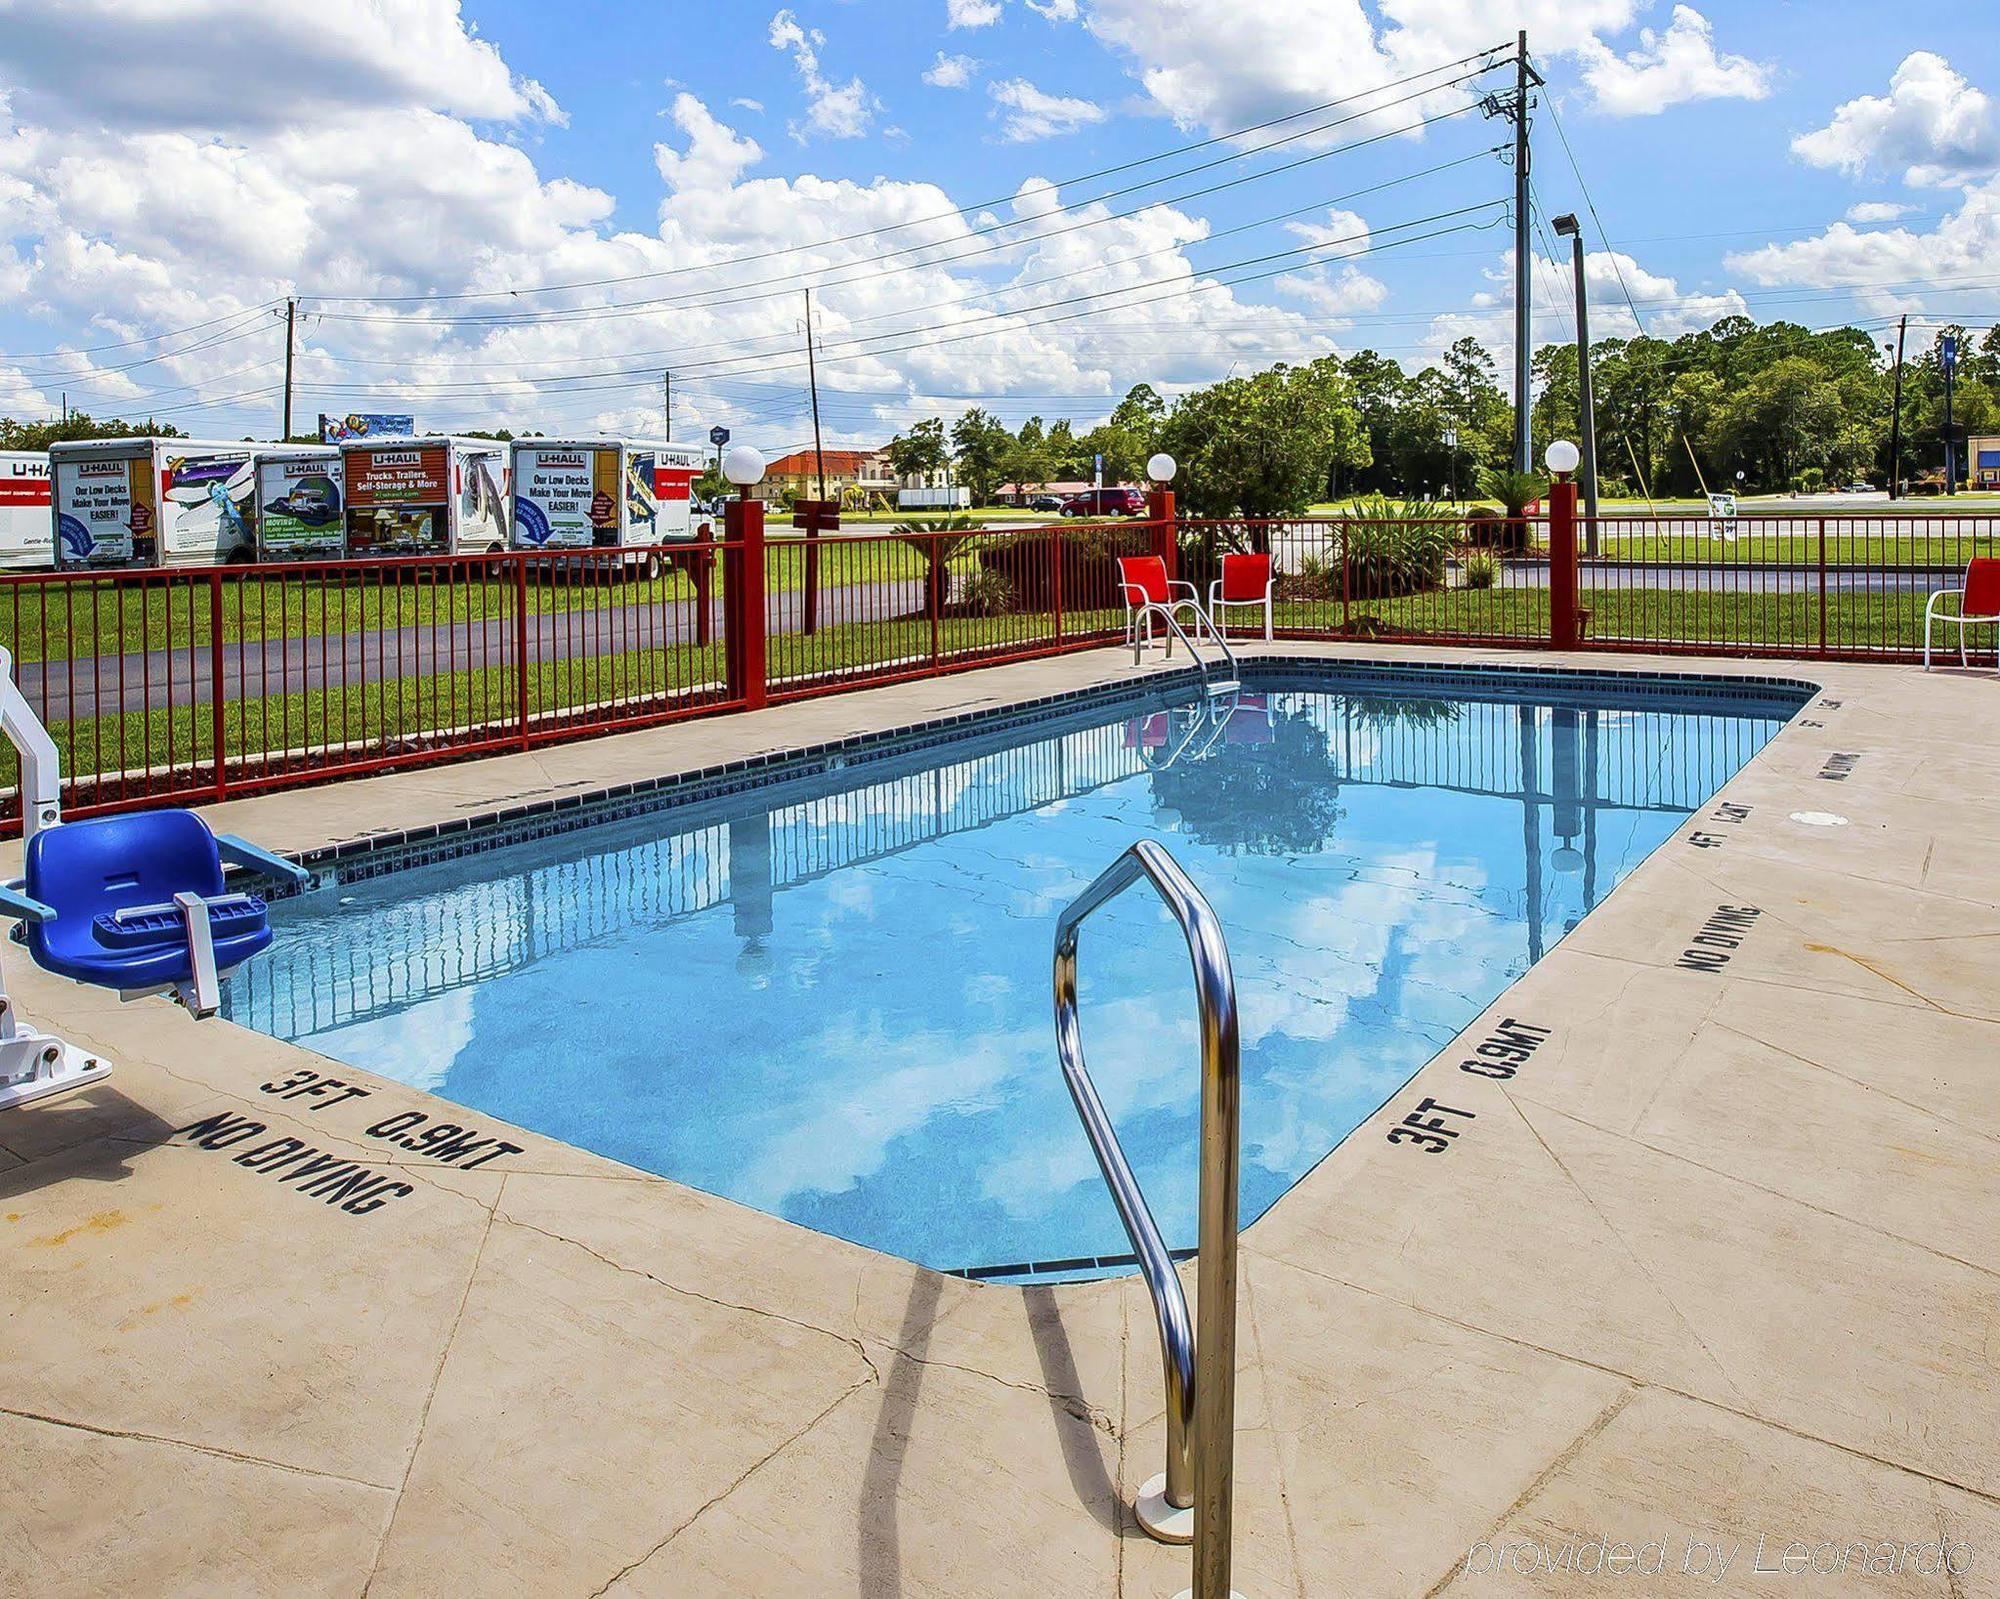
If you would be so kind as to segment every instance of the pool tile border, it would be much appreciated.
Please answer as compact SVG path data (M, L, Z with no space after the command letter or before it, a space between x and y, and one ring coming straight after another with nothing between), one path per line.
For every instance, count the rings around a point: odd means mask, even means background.
M846 757L874 763L962 739L967 732L1004 733L1142 694L1166 695L1202 682L1200 669L1189 666L1037 697L1003 706L985 706L891 728L751 755L738 760L505 807L482 814L371 834L302 853L298 858L314 875L303 887L264 881L258 890L266 899L278 899L613 823L836 770ZM1499 662L1376 662L1338 656L1244 654L1241 662L1246 688L1254 678L1284 681L1327 675L1344 687L1447 693L1456 688L1490 693L1501 681L1524 690L1554 680L1569 689L1629 692L1634 685L1736 701L1797 699L1796 712L1819 688L1805 678L1612 668L1554 668Z

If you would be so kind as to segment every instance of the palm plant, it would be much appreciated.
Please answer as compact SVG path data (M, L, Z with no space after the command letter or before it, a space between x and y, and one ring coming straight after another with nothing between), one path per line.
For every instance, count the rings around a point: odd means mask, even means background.
M1504 547L1515 550L1525 549L1528 542L1527 507L1546 493L1547 481L1538 474L1510 469L1487 469L1480 474L1480 492L1499 503L1505 512L1506 531L1502 541Z
M913 519L896 524L891 530L892 536L918 552L926 562L926 614L942 614L948 598L948 568L950 560L979 533L978 526L970 516L954 515L935 518Z
M1461 523L1454 510L1423 500L1393 500L1378 494L1355 501L1343 516L1343 547L1349 594L1356 598L1383 598L1435 588L1442 583L1448 557L1460 539Z

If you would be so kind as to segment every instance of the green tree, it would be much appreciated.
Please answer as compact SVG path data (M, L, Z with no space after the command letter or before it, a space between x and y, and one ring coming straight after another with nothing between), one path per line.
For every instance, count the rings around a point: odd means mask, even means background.
M71 411L64 419L51 421L25 421L0 417L0 450L43 452L53 443L76 440L130 437L184 437L178 428L149 419L141 424L113 417L100 421L80 411Z
M898 434L889 444L886 451L892 470L901 478L922 481L944 470L950 458L942 418L929 418L914 425L907 434Z
M1279 365L1250 377L1230 379L1181 398L1162 428L1161 446L1181 464L1176 486L1187 509L1201 516L1267 518L1301 512L1321 493L1331 464L1364 465L1368 459L1366 434L1343 380L1336 384L1323 368ZM1267 548L1267 538L1258 535L1252 542Z
M954 425L951 437L958 480L969 488L976 504L990 501L1008 474L1015 441L1008 429L992 414L978 407L967 409Z

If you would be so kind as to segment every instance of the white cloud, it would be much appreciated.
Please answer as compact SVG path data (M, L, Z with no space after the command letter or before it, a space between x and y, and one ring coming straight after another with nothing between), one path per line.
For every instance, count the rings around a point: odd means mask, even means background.
M930 86L948 89L961 89L967 87L980 64L977 59L963 54L948 54L940 49L931 67L922 72L922 81Z
M1842 220L1812 238L1771 244L1727 257L1725 265L1761 284L1853 289L1856 304L1869 314L1890 315L1922 309L1936 291L1924 292L1925 283L1984 282L1991 277L1993 259L2000 254L2000 176L1966 190L1961 204L1927 232L1900 225L1862 231Z
M715 119L698 97L684 91L677 95L670 115L688 139L686 151L677 151L664 143L655 147L655 165L669 188L676 192L727 189L743 172L763 159L763 149L752 139L739 136Z
M1002 8L998 0L947 0L947 26L951 29L975 29L992 25L1000 19Z
M761 101L747 97L732 97L728 103L731 107L741 109L760 114L766 109Z
M1666 30L1642 29L1638 50L1621 54L1599 43L1583 48L1584 76L1599 109L1615 116L1650 115L1680 103L1717 98L1762 99L1769 95L1772 70L1741 55L1717 54L1709 21L1700 13L1685 4L1676 5Z
M1684 290L1675 277L1651 271L1623 251L1591 251L1586 253L1585 272L1592 338L1630 338L1642 332L1663 339L1706 329L1725 316L1748 314L1748 304L1734 287L1718 291ZM1482 274L1490 286L1470 297L1468 309L1434 317L1423 343L1439 352L1467 334L1479 338L1503 373L1510 371L1513 351L1513 250L1507 249ZM1573 279L1570 259L1557 261L1536 253L1530 263L1535 344L1573 337Z
M1854 203L1846 213L1846 220L1861 224L1869 224L1893 221L1917 211L1918 207L1905 203L1873 201Z
M1062 23L1076 20L1079 13L1079 0L1026 0L1027 7L1051 22Z
M293 124L305 105L329 114L372 108L421 108L475 119L563 121L562 112L540 83L510 72L495 45L475 37L461 17L458 0L68 0L62 5L10 0L0 6L0 64L12 85L13 108L24 121L113 119L126 130L198 125L214 130L282 129Z
M1089 0L1085 23L1109 47L1125 56L1154 103L1180 126L1217 130L1252 125L1502 44L1525 26L1538 58L1570 56L1582 62L1600 108L1618 116L1653 111L1682 99L1765 93L1768 70L1739 56L1716 54L1707 19L1689 6L1677 6L1665 31L1642 30L1636 50L1620 55L1612 42L1636 24L1639 0L1492 0L1476 6L1461 0L1382 0L1374 13L1359 0L1294 0L1286 6L1221 6L1217 0ZM1392 93L1361 103L1382 108L1381 115L1329 132L1320 142L1349 138L1372 123L1404 126L1450 103L1449 93L1391 108Z
M802 141L811 133L838 139L859 138L870 130L879 103L858 76L839 84L825 77L821 69L818 51L827 42L821 30L804 28L793 11L788 8L774 14L767 34L772 47L790 52L806 96L807 108L804 127L794 124L791 132Z
M1320 266L1282 275L1274 281L1279 290L1307 303L1319 318L1333 319L1322 324L1329 327L1345 327L1353 314L1376 311L1388 300L1389 292L1386 283L1348 264L1335 273L1330 267Z
M1104 122L1109 114L1091 100L1045 93L1023 78L989 84L989 93L997 105L1008 110L1002 124L1003 136L1011 142L1025 142L1051 136L1073 133L1083 127Z
M1893 73L1887 96L1862 96L1838 106L1829 125L1793 139L1791 149L1810 164L1856 175L1875 168L1903 170L1904 180L1914 185L1942 185L2000 171L2000 126L1996 126L1993 102L1934 52L1916 51L1905 58Z

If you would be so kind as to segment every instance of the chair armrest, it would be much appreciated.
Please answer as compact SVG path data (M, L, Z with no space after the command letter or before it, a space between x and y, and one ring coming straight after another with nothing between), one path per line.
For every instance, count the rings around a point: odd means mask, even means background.
M0 885L0 914L12 919L26 922L43 923L57 919L58 913L55 908L27 895L17 883Z
M1168 587L1170 596L1175 589L1185 590L1191 602L1199 605L1200 597L1199 591L1193 583L1183 580L1169 580Z
M1212 581L1209 586L1208 609L1212 612L1221 602L1222 580L1218 578Z
M1961 587L1934 591L1927 600L1925 615L1927 622L1935 615L1940 601L1957 596L1962 601L1964 591ZM1953 613L1942 613L1948 616Z
M216 840L219 856L225 862L259 871L297 886L304 886L311 881L312 873L295 862L271 852L236 835L217 835Z

